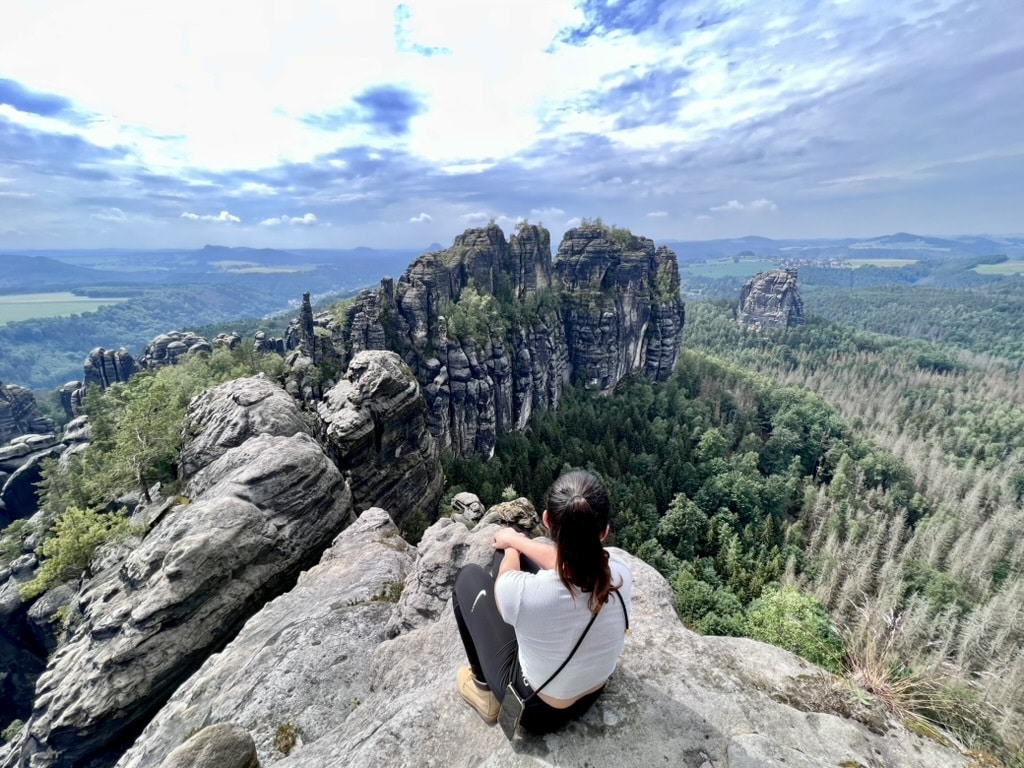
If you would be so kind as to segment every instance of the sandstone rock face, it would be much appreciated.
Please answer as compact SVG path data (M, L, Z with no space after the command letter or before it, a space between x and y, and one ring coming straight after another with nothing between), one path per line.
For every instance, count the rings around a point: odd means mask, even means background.
M191 403L184 429L195 436L182 448L179 467L182 477L191 477L232 448L240 446L254 436L262 434L288 437L299 434L311 434L309 429L293 399L279 387L262 375L233 381L204 392Z
M757 274L746 282L741 292L737 314L737 318L740 322L757 327L788 327L804 323L803 304L797 288L797 269L780 269Z
M31 433L48 433L54 431L54 423L39 410L34 396L30 390L16 385L4 385L0 382L0 447L16 436Z
M0 563L0 723L5 725L15 719L26 719L30 713L36 679L46 666L46 650L35 642L27 615L28 607L20 596L19 586L33 578L37 561L34 554L24 553L9 563Z
M364 292L349 310L339 342L349 356L368 349L393 349L408 363L422 387L430 413L430 429L442 449L449 448L461 455L491 455L499 433L524 427L535 408L557 407L564 387L575 378L607 393L626 375L636 372L658 379L666 377L678 359L684 314L675 255L645 238L632 237L620 243L607 239L609 232L601 227L585 227L568 231L553 262L548 231L537 226L523 226L507 242L500 228L493 225L460 234L450 249L421 255L396 283L387 277L376 291ZM505 317L476 329L452 327L448 317L458 313L458 303L469 286L501 307Z
M75 600L80 619L71 638L51 657L46 672L39 678L34 709L22 736L4 761L3 766L80 766L109 764L172 691L269 599L292 587L300 570L315 563L329 543L353 518L351 495L340 472L305 429L296 404L286 395L272 397L264 380L244 379L224 385L190 408L190 429L195 435L186 452L192 458L182 494L192 502L173 506L157 518L138 546L85 581ZM214 417L219 407L235 410L225 421ZM285 402L292 414L281 414Z
M82 399L84 393L83 388L83 382L76 380L68 382L61 387L59 391L59 397L61 405L68 419L71 420L77 417L81 414Z
M394 600L415 560L415 549L404 543L386 512L373 507L337 538L318 565L302 575L295 589L272 602L251 619L224 652L209 659L173 696L117 765L123 768L147 768L156 765L190 733L213 723L232 723L245 729L255 742L261 764L267 766L285 756L275 744L278 728L290 724L303 744L322 739L329 724L348 715L371 696L369 660L375 647L384 639L383 628L394 607Z
M255 745L247 731L240 727L221 723L204 728L171 753L164 762L160 764L160 768L259 768Z
M318 433L329 455L349 477L356 509L361 511L375 505L387 508L398 523L419 516L426 520L434 520L444 483L437 447L427 430L427 413L418 383L409 369L394 352L366 351L353 356L345 376L317 406Z
M800 698L792 693L815 683L822 672L787 652L749 640L698 636L682 627L674 614L671 587L653 568L621 552L634 574L631 632L617 670L601 698L583 718L546 737L521 735L510 744L499 728L485 726L455 693L455 672L465 661L450 603L451 586L458 568L466 562L489 563L494 525L472 530L451 520L438 521L423 537L414 566L407 550L388 546L396 533L383 514L372 511L340 535L322 563L307 574L297 588L252 618L238 638L190 679L121 760L123 768L157 765L197 727L216 721L238 724L254 735L263 768L332 768L336 766L487 766L497 768L549 765L605 767L683 765L705 768L815 768L848 765L912 768L966 768L967 758L891 723L885 733L815 708L815 697L807 695L800 709L781 702ZM302 738L287 756L269 746L273 730L284 717ZM409 569L397 604L387 605L381 598L402 570ZM381 637L381 614L391 611L389 639ZM388 562L372 577L366 572L382 558ZM338 616L347 610L354 617L348 622ZM316 663L317 649L330 642Z
M212 353L212 345L204 338L194 333L186 331L173 331L166 334L162 334L151 341L144 350L140 358L139 363L141 368L153 368L172 364L181 356L189 353L203 351Z
M653 379L666 378L678 360L684 317L683 304L679 296L678 267L674 253L663 247L656 250L651 239L633 236L619 238L620 243L609 239L609 234L599 227L584 227L568 231L558 249L556 264L557 277L564 290L564 319L573 370L592 387L608 392L628 373L641 372Z
M83 376L85 388L93 384L104 390L116 383L127 381L141 368L125 347L117 350L107 350L102 347L97 347L90 352L83 364L84 372Z

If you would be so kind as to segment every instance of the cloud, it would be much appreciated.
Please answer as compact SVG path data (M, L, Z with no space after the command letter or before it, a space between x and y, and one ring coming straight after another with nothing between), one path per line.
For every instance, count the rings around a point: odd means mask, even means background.
M410 218L409 221L411 223L430 223L433 219L428 213L422 212L417 215Z
M664 211L655 211L649 212L646 215L647 218L663 218L669 216L668 212Z
M476 211L470 213L462 214L459 218L463 221L470 224L486 222L495 217L490 214L482 211Z
M318 218L312 213L307 213L300 217L291 217L285 216L268 218L261 221L259 226L269 227L273 227L281 225L308 226L312 226L318 224Z
M764 198L760 198L748 204L745 204L735 199L730 200L724 204L710 207L710 211L719 212L767 211L772 212L779 210L777 204L770 200Z
M64 96L32 91L13 80L0 78L0 105L6 104L21 112L37 115L43 117L52 117L71 110L72 102Z
M240 223L241 219L227 211L222 210L218 215L201 215L190 212L184 212L180 214L180 218L184 218L188 220L199 221L229 223Z
M395 7L394 16L394 37L397 50L404 53L415 53L428 58L433 56L451 54L452 50L444 46L428 46L411 40L410 23L413 18L413 13L407 4L400 4Z
M424 111L425 108L416 95L410 91L393 85L382 85L366 89L353 100L365 110L364 120L377 129L393 136L399 136L409 132L409 124L412 118Z
M115 207L110 207L91 214L92 218L97 220L110 222L121 223L126 222L128 218L127 214L119 208Z

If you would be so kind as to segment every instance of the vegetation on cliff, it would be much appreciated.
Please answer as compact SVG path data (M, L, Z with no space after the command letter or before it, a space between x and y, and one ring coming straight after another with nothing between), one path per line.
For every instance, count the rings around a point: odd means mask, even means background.
M1024 548L1020 545L1024 399L1016 366L1005 361L966 357L947 347L862 332L817 320L802 328L756 333L734 322L730 305L691 304L687 333L690 345L668 383L632 380L609 398L594 398L578 389L568 392L558 410L534 413L528 432L503 436L491 462L448 460L450 490L471 489L493 504L508 484L540 505L549 482L568 466L590 467L608 479L615 503L615 542L649 560L673 581L679 615L689 626L713 634L742 634L772 641L835 669L840 657L863 695L880 701L901 699L926 723L940 723L965 740L1004 751L1020 744L1020 694L1024 680L1022 605L1024 601ZM833 630L814 605L826 607L843 640L840 654ZM798 611L793 585L802 588L804 604ZM788 626L777 620L782 614L803 618Z

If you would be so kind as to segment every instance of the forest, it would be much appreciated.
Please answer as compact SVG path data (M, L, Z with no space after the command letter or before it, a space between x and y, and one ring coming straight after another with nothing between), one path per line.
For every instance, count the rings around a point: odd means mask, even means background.
M444 457L447 499L463 489L476 493L488 505L525 495L541 510L548 485L564 470L583 466L603 476L614 500L611 543L644 558L670 580L680 620L699 633L748 636L788 648L827 669L828 694L842 711L871 723L879 712L897 715L921 734L972 750L982 765L1024 767L1024 523L1024 384L1019 351L1019 302L1009 282L976 288L865 286L827 298L832 310L810 315L805 326L756 332L735 322L733 301L689 301L682 357L668 382L626 379L610 397L569 388L557 410L535 411L526 430L501 436L491 460ZM93 424L93 445L61 468L52 464L44 474L43 507L55 526L39 548L45 563L30 590L40 590L87 565L95 543L123 533L123 520L106 505L118 495L163 481L173 493L182 414L189 399L206 385L259 370L281 377L282 361L274 355L261 360L219 349L214 355L141 375L103 395L91 392L86 406ZM504 317L501 303L476 298L451 313L454 327L485 339L491 324L529 321L528 316ZM12 550L31 532L24 522L0 535L0 550ZM818 286L807 292L809 308L831 289Z
M964 310L935 313L945 343L900 337L904 315L899 309L875 320L892 332L880 334L814 317L804 327L758 332L735 323L731 301L689 303L683 356L671 380L661 385L633 380L603 400L581 390L570 391L557 412L536 412L527 432L505 435L491 461L446 459L448 491L473 490L488 504L522 494L542 509L545 489L560 472L572 467L591 468L607 480L614 500L614 542L654 564L674 585L678 613L685 624L703 633L745 635L779 644L847 676L854 698L912 715L911 721L999 756L1008 765L1022 765L1021 703L1024 699L1024 542L1017 533L1024 527L1024 389L1018 360L981 353L1020 321L1012 312L989 311L972 317L982 331L965 340L950 331L961 325ZM905 292L904 305L951 307L950 291ZM976 308L986 302L964 293L963 302ZM873 316L867 308L855 323Z

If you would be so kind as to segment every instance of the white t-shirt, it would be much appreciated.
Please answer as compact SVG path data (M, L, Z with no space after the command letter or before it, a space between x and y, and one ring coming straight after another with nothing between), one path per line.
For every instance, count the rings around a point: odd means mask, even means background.
M588 594L577 591L574 599L554 570L542 570L536 574L520 571L511 571L501 575L495 586L496 600L504 620L515 628L518 641L520 666L529 684L535 688L543 684L565 660L585 629L591 616L588 606ZM626 624L618 597L611 593L579 648L564 669L543 689L543 693L555 698L570 699L605 682L613 671L624 645ZM618 585L628 613L630 612L632 577L626 565L612 554L609 562L613 585Z

